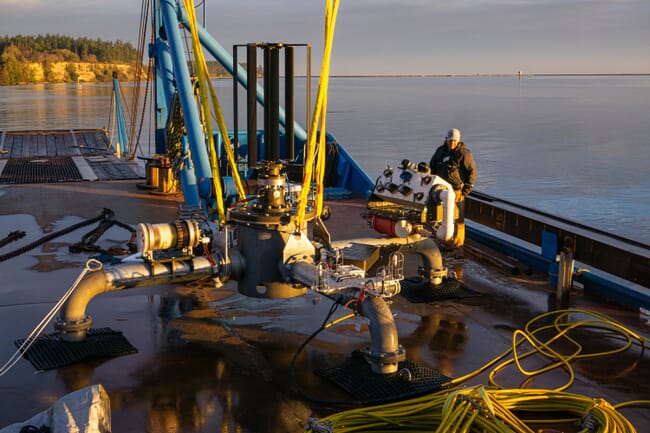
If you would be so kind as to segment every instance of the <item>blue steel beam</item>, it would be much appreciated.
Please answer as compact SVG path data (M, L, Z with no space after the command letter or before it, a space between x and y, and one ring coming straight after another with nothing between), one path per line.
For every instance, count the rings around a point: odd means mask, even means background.
M156 145L155 150L157 154L166 154L166 149L165 128L168 117L168 113L175 90L173 71L173 66L168 44L162 38L157 30L154 43L150 47L150 54L154 59L155 72L156 76L155 83L155 97L156 101L155 120L156 123L155 140ZM162 25L162 18L160 9L156 9L154 16L154 29L160 29Z
M212 184L212 177L208 154L198 109L194 99L193 88L187 66L187 58L185 54L179 29L178 12L177 3L173 0L161 0L160 3L166 35L168 40L176 85L183 112L189 146L196 175L198 192L200 197L207 200L211 198ZM205 206L206 210L210 206Z

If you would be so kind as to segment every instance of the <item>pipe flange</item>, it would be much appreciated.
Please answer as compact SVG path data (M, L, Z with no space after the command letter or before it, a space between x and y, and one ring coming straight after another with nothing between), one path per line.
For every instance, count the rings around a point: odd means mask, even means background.
M388 374L396 372L398 368L398 363L405 360L406 351L400 344L397 350L393 352L372 353L371 349L367 348L362 351L365 359L370 363L373 371L377 373Z
M94 320L89 316L87 316L82 319L72 321L64 322L59 319L54 325L54 330L61 332L64 336L68 334L75 334L77 335L86 333L92 324Z
M430 269L428 270L421 266L418 269L418 274L424 278L430 281L434 280L434 279L446 277L448 274L448 269L445 267L438 269Z

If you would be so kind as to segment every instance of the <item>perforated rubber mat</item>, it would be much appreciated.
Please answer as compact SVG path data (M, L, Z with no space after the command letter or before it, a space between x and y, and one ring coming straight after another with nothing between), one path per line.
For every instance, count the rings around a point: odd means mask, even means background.
M406 360L398 363L398 372L387 375L382 375L373 372L360 351L355 351L343 364L333 367L315 370L316 374L333 382L350 394L360 402L376 404L407 399L441 390L450 382L451 378L442 374L440 371Z
M440 285L434 286L420 277L412 277L406 279L401 282L401 289L400 294L413 303L424 303L440 301L450 299L466 298L480 295L480 293L473 290L460 283L457 279L445 278Z
M109 328L99 328L97 329L89 329L85 340L80 342L68 342L63 340L59 332L39 336L28 350L23 355L37 370L50 370L82 361L91 359L117 357L137 353L137 349L130 344L120 331L116 331ZM26 339L15 340L15 344L18 348Z

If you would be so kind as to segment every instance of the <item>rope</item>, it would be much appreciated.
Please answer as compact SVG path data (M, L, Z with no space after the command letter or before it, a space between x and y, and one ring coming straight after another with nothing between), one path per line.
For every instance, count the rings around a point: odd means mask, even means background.
M138 126L137 140L135 137L136 122L137 118L136 110L139 105L143 66L141 60L144 55L145 43L147 24L149 17L150 0L142 0L140 23L138 39L138 46L136 67L134 81L134 88L132 104L134 108L131 115L131 122L129 134L129 140L133 145L133 149L126 157L127 160L133 160L136 156L144 123L144 118L146 110L147 97L149 90L149 79L153 63L153 57L149 58L147 69L146 81L143 99L143 105ZM154 38L152 31L152 43Z
M26 353L38 338L48 324L57 313L77 287L85 275L89 272L94 272L102 269L102 263L94 259L89 259L79 275L72 285L64 294L54 306L44 317L5 364L0 369L0 377L5 374L15 365L24 353Z
M318 89L307 145L305 160L305 172L295 220L295 230L299 231L305 218L307 204L312 178L314 162L316 158L316 136L319 120L321 123L319 161L317 170L316 215L320 216L322 212L322 196L324 192L322 184L324 172L324 161L320 159L325 157L325 120L327 100L327 94L329 79L329 71L334 32L339 2L338 0L326 0L325 30L325 44Z

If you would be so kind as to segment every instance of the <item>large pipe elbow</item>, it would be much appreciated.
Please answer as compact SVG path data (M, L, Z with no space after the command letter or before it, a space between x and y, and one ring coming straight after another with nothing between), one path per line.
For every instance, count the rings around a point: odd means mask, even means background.
M93 298L103 293L130 288L141 287L161 284L193 281L213 276L215 271L209 260L204 257L195 257L191 259L174 261L162 263L158 262L153 263L142 261L124 262L86 274L81 280L60 311L59 319L55 325L56 329L62 332L63 338L68 341L79 341L84 339L92 323L91 319L86 313L87 306Z
M373 372L381 374L389 374L397 371L399 361L405 359L405 352L398 342L398 332L391 311L384 299L379 297L367 297L361 303L359 309L359 313L370 321L369 326L371 338L371 346L364 351L364 355L371 366Z
M415 243L406 245L401 248L406 252L418 254L422 260L422 265L419 271L420 275L434 285L438 285L442 282L442 278L447 275L447 270L444 266L442 256L436 242L431 238L424 238Z

